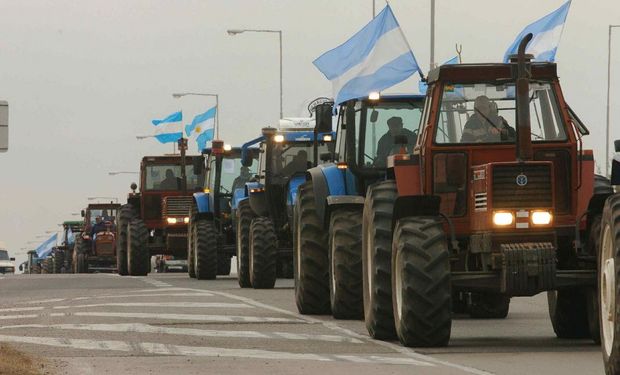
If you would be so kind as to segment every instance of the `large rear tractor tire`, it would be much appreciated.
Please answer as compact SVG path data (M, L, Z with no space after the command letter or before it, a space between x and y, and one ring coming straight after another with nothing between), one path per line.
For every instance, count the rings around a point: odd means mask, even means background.
M471 293L470 317L477 319L503 319L507 317L509 311L510 301L510 297L497 294L491 294Z
M381 340L389 340L396 337L392 299L391 273L392 265L392 215L397 193L395 181L383 181L370 186L367 192L363 213L362 242L363 281L364 316L367 329L371 337Z
M255 216L249 204L249 200L247 199L242 201L238 204L236 226L236 245L237 267L238 280L240 288L246 288L251 287L249 268L249 233L252 220Z
M49 257L42 262L41 273L42 274L48 274L52 273L52 259L53 258Z
M88 263L87 256L89 256L85 253L81 253L77 254L76 268L76 272L80 274L88 273Z
M363 319L363 305L361 245L362 229L361 208L347 208L337 208L331 213L329 231L330 273L330 299L332 315L337 319Z
M249 262L250 270L250 281L254 289L272 289L275 285L276 280L277 244L277 239L273 224L269 218L263 217L258 217L253 219L250 228L250 242L249 247L250 257Z
M132 205L126 204L120 207L117 229L118 235L116 247L117 251L117 271L119 275L124 276L128 275L127 236L127 227L132 219L137 216Z
M217 254L217 231L213 222L205 219L200 219L195 221L195 230L193 239L194 245L194 266L196 279L201 280L214 280L217 275L217 267L218 263Z
M586 309L590 336L596 344L601 344L600 327L600 315L598 301L598 288L596 285L595 287L587 288L584 292L586 296ZM592 218L586 247L587 253L598 259L601 242L601 228L602 218L600 214Z
M328 247L327 234L318 215L312 181L308 181L300 185L298 197L294 210L294 263L295 299L298 310L301 314L330 314L329 267Z
M133 218L127 226L127 266L129 275L134 276L146 276L150 269L150 254L147 246L148 236L148 231L144 223L141 219Z
M565 289L557 291L547 291L549 313L553 328L558 338L569 339L581 339L590 337L587 309L586 294L583 289Z
M399 220L396 225L393 239L392 270L391 281L392 281L394 321L398 338L403 345L414 347L439 347L448 345L451 333L452 295L451 291L449 250L441 219L433 217L410 217Z
M598 296L600 320L600 337L606 374L611 375L620 374L620 324L616 324L620 318L620 279L617 274L620 266L620 194L614 194L606 200L602 215L600 243L598 262Z
M188 274L189 278L196 278L194 256L195 258L195 244L194 240L196 229L195 223L196 219L195 212L196 212L195 203L194 203L190 212L190 221L188 225L188 236L187 241L188 247L187 252Z
M58 274L62 273L63 268L64 264L64 252L62 251L57 251L54 253L53 262L53 273Z

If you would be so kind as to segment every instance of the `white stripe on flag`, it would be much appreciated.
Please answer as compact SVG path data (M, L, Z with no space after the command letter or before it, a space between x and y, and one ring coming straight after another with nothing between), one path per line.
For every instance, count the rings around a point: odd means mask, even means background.
M536 57L545 52L547 52L557 47L559 43L563 30L564 24L560 24L553 28L553 29L535 34L532 40L529 44L526 52L535 56Z

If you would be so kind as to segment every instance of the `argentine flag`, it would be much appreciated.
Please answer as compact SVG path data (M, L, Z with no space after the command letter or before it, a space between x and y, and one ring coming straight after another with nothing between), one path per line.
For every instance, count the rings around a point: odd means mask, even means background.
M152 124L157 127L154 136L159 142L164 143L176 142L183 136L182 125L182 112L180 111L172 114L163 119L159 120L159 119L152 120Z
M508 64L510 55L517 54L518 46L523 37L529 33L533 33L533 38L528 45L525 52L534 56L534 61L545 62L551 62L555 61L555 57L569 10L572 1L567 1L565 4L553 12L526 27L516 38L504 55L504 62Z
M388 88L408 78L416 72L422 73L403 33L389 5L387 5L373 20L343 44L323 54L312 63L332 82L335 104L339 104L350 99L367 96L370 92L377 92Z
M38 258L45 258L51 254L53 247L55 247L57 243L57 233L53 235L35 249Z
M207 142L213 140L215 124L215 119L217 108L213 107L205 112L195 116L191 124L185 126L185 132L188 137L194 136L196 140L199 153L205 148Z

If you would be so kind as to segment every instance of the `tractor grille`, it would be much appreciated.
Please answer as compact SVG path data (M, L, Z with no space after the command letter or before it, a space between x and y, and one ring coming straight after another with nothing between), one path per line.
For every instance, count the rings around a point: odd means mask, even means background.
M193 197L189 196L179 196L169 197L171 196L163 198L163 217L169 217L188 216L190 211Z
M551 172L548 165L514 165L510 166L497 166L493 168L493 179L492 183L493 195L493 208L537 208L552 207L553 202ZM522 174L527 177L527 183L521 187L517 183L517 176Z
M111 256L115 255L114 248L114 235L111 233L98 233L96 240L96 245L95 247L97 256Z

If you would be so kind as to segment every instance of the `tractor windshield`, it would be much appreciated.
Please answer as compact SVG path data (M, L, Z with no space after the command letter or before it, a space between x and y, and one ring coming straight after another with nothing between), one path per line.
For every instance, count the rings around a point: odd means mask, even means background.
M116 217L117 212L116 208L99 208L95 209L90 209L88 215L91 224L95 224L96 223L96 219L97 217L101 217L103 221L114 221Z
M401 101L387 101L383 102L371 103L362 108L361 120L365 122L365 126L359 126L357 137L358 149L358 161L362 166L382 168L386 167L387 157L400 151L400 145L395 144L396 136L405 136L407 140L407 151L411 153L415 144L423 106L423 102ZM356 120L361 117L357 115Z
M9 258L8 251L6 250L0 250L0 260L9 260Z
M240 157L224 157L222 161L220 188L220 192L224 194L232 194L236 189L244 187L246 182L249 182L252 177L257 173L258 162L255 159L250 167L242 166ZM214 190L215 178L215 174L210 172L207 185L210 189ZM216 171L216 158L210 158L209 165L209 171Z
M302 173L313 166L314 156L314 150L312 141L304 142L276 143L273 147L273 156L271 168L274 178L287 178L297 173ZM318 154L327 152L328 148L327 144L321 143L318 147Z
M148 165L146 168L146 190L181 190L182 186L181 169L181 165ZM187 190L194 190L197 188L202 188L202 180L200 175L195 175L193 172L193 165L186 165Z
M465 143L469 144L484 143L514 143L516 139L516 92L514 84L496 84L483 83L479 84L444 84L443 93L435 138L435 142L439 144L446 144ZM531 82L529 95L531 126L531 138L533 142L541 142L566 141L565 129L551 84L547 82Z

